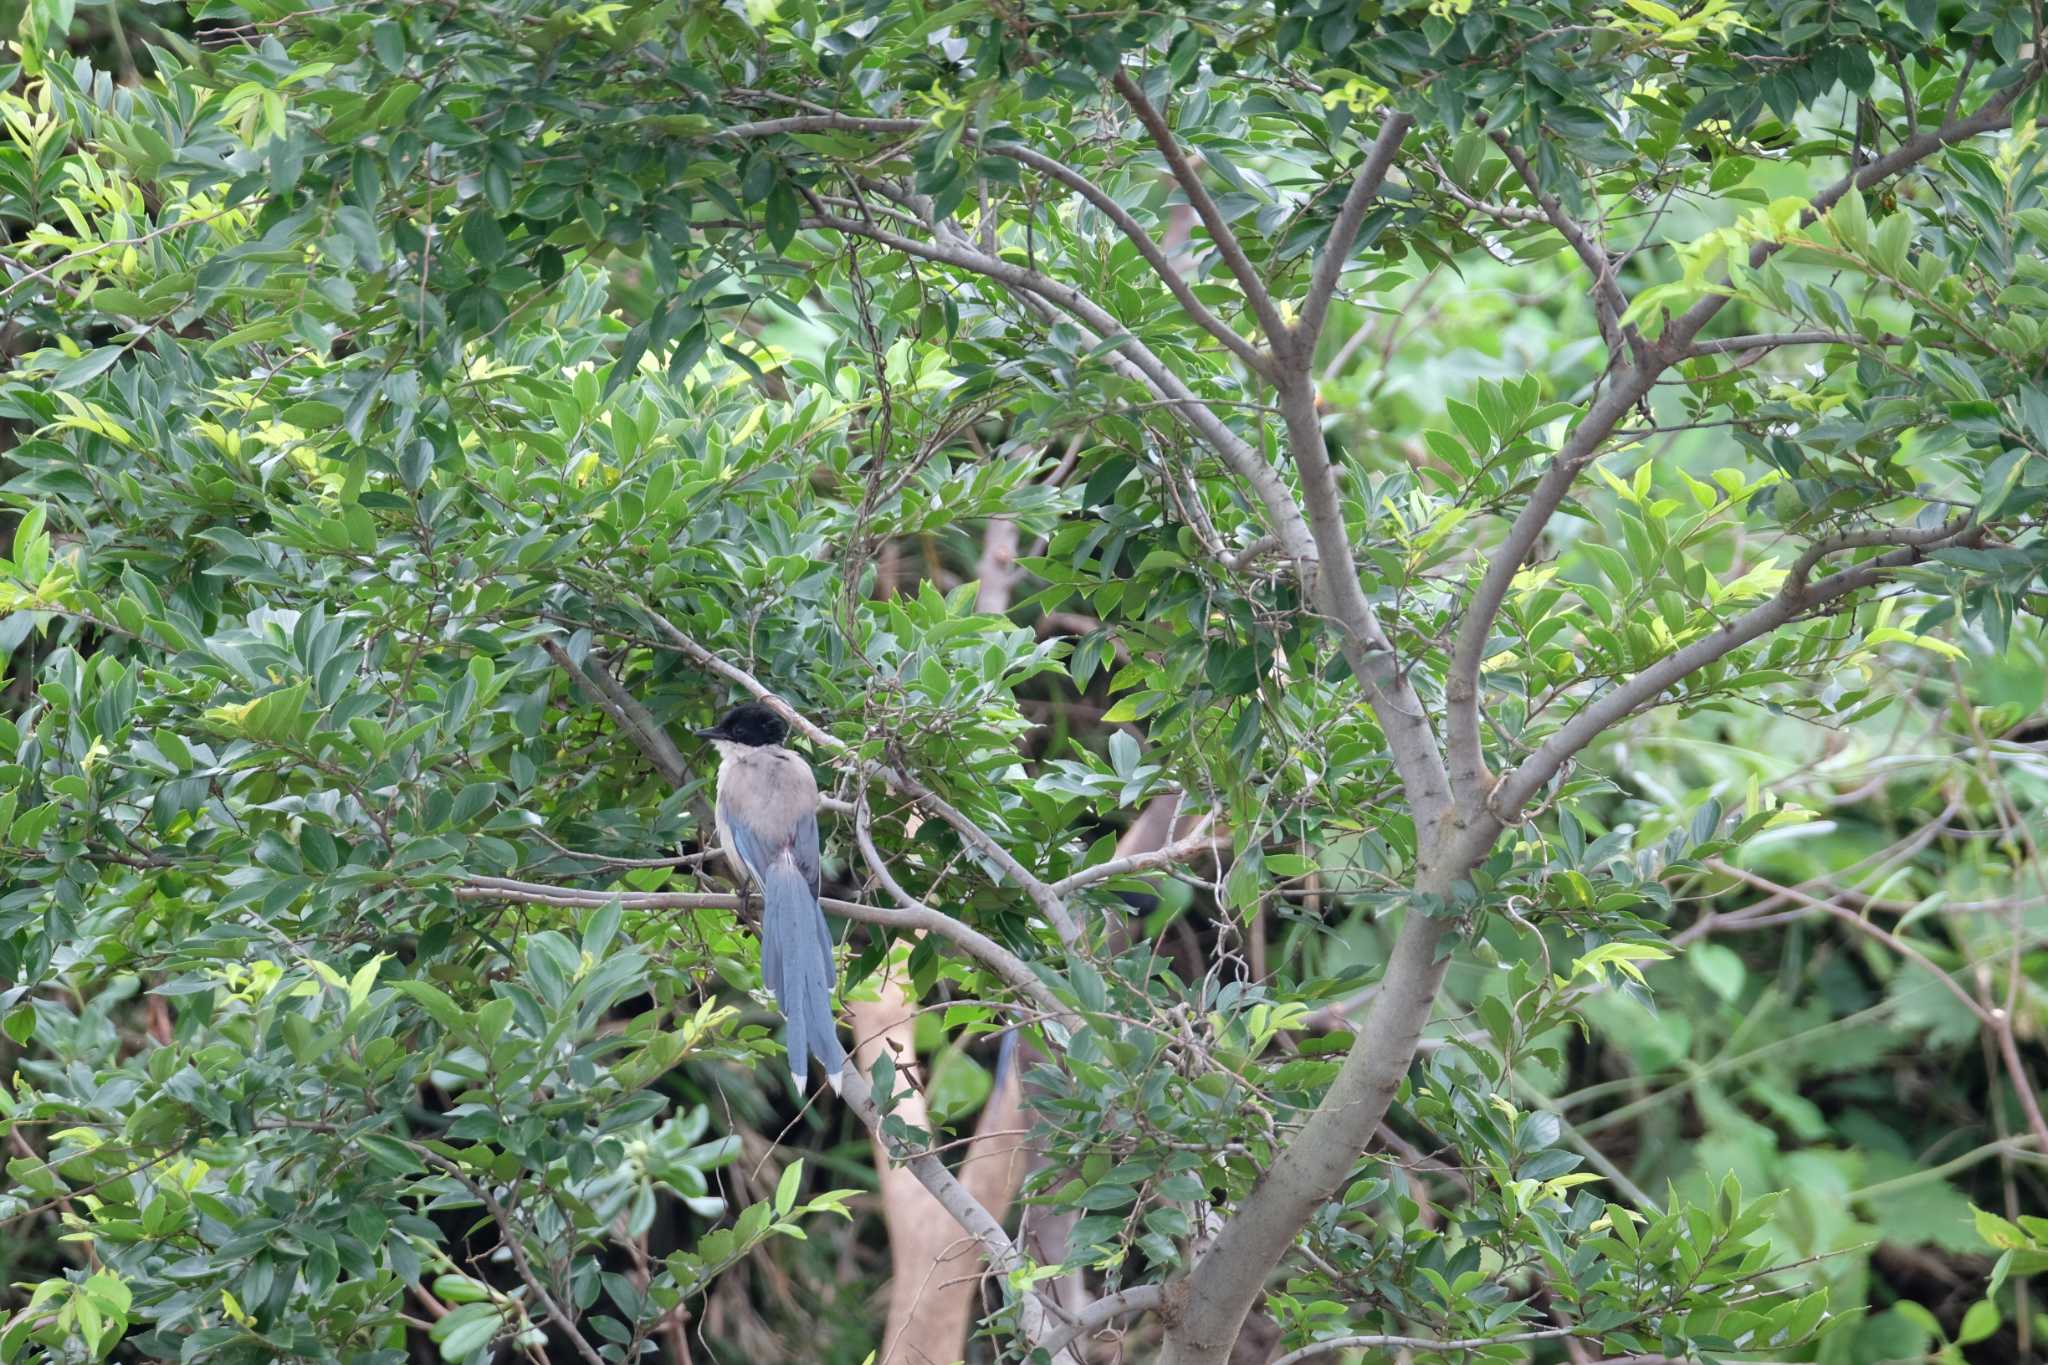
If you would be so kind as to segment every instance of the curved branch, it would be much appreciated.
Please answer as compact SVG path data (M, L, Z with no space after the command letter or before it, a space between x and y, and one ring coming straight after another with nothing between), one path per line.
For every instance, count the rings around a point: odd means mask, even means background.
M1041 1344L1044 1350L1057 1351L1082 1338L1093 1334L1120 1318L1156 1310L1163 1305L1167 1297L1165 1287L1158 1284L1146 1284L1108 1295L1089 1304L1074 1315L1074 1321Z
M1901 935L1873 923L1831 899L1812 896L1796 888L1784 886L1714 857L1704 861L1707 867L1756 888L1811 909L1819 909L1924 970L1950 992L1990 1035L1996 1044L2009 1081L2019 1099L2035 1142L2048 1152L2048 1118L2043 1115L2034 1083L2018 1052L2009 1011L1975 999L1958 984L1953 977Z
M1485 799L1488 776L1483 759L1478 708L1478 676L1485 645L1513 581L1577 478L1628 411L1649 392L1664 369L1692 352L1697 335L1722 310L1730 296L1716 292L1698 300L1595 402L1543 475L1504 539L1489 558L1483 579L1461 619L1446 685L1446 711L1452 778L1469 821L1485 824L1485 815L1469 807ZM2041 77L2039 58L2029 73L1970 117L1913 137L1824 190L1801 217L1801 226L1810 224L1852 189L1865 188L1908 169L1954 143L2008 125L2011 105ZM1786 243L1761 241L1750 251L1749 266L1757 269Z
M990 142L982 144L984 152L1014 159L1069 187L1112 220L1170 291L1189 317L1221 342L1257 374L1268 374L1272 359L1218 318L1201 302L1146 229L1109 194L1064 163L1018 144Z
M1591 275L1596 319L1611 356L1619 360L1624 344L1638 364L1643 359L1643 343L1640 333L1633 325L1623 328L1619 320L1628 305L1614 276L1614 261L1602 244L1595 242L1585 228L1568 214L1556 197L1545 189L1525 153L1503 134L1495 134L1492 140L1499 146L1553 228L1567 241Z
M1704 859L1705 866L1735 880L1806 908L1823 911L1878 942L1920 968L1936 980L1986 1029L1995 1029L1996 1025L1990 1010L1961 987L1953 977L1905 939L1834 902L1770 880L1728 863L1717 856Z
M869 809L864 800L855 809L856 844L886 890L899 902L899 908L889 913L889 919L867 919L872 923L888 923L895 927L931 927L931 931L954 942L993 970L1052 1017L1065 1021L1072 1017L1021 959L970 927L915 898L901 886L873 841Z
M1827 556L1858 548L1899 547L1928 547L1963 538L1972 530L1973 518L1964 514L1938 526L1911 531L1888 527L1877 527L1839 533L1816 541L1795 561L1788 575L1788 588L1803 592L1815 567Z
M1489 557L1482 579L1462 614L1446 681L1446 719L1452 783L1470 818L1477 818L1473 808L1484 795L1489 780L1483 759L1477 683L1487 640L1514 580L1533 551L1581 471L1654 381L1654 372L1640 366L1626 371L1592 406L1541 476L1504 538Z
M1382 628L1376 611L1362 587L1339 488L1305 364L1283 377L1279 395L1289 443L1300 476L1303 503L1320 563L1313 584L1323 610L1337 624L1339 644L1379 723L1390 755L1413 810L1421 856L1431 858L1441 824L1453 812L1451 789L1437 737L1421 701Z
M1851 191L1865 189L1909 169L1951 145L2010 125L2012 107L2041 79L2048 54L2036 53L2022 78L2000 92L1969 118L1956 120L1951 112L1938 129L1907 138L1891 151L1858 168L1816 195L1798 219L1799 228L1809 227ZM1701 298L1673 323L1656 348L1668 355L1680 354L1728 302L1730 295L1715 292ZM1791 242L1789 232L1784 239L1757 243L1750 252L1749 267L1754 270ZM1968 73L1955 86L1955 94L1960 97Z
M1116 342L1106 358L1183 418L1233 472L1251 484L1286 555L1298 563L1314 563L1318 557L1317 545L1288 486L1278 470L1234 432L1161 359L1100 306L1075 289L1030 270L984 253L960 241L929 243L908 238L872 224L828 216L806 219L805 226L859 235L911 256L977 274L1061 309L1093 331L1097 340Z

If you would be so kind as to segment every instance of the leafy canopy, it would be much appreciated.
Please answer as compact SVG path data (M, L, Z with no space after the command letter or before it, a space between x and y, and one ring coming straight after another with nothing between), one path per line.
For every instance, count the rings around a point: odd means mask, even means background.
M1579 752L1644 708L1772 708L1851 728L1893 705L1898 663L2028 634L2048 473L2048 228L2034 12L2024 3L1226 4L202 4L84 57L65 46L86 10L34 0L0 104L12 359L0 632L16 676L0 742L0 1010L18 1058L0 1124L33 1140L0 1200L11 1227L52 1212L85 1261L42 1263L0 1336L0 1359L159 1356L399 1360L419 1293L449 1309L429 1330L447 1360L485 1359L496 1342L626 1359L749 1250L847 1206L793 1159L771 1195L729 1210L714 1175L781 1106L754 942L717 879L663 858L706 828L701 766L666 773L649 755L757 681L823 728L810 750L854 812L826 823L847 900L916 897L1018 956L1059 1014L1013 1012L1019 982L953 940L870 925L849 934L850 983L895 957L957 1043L1021 1021L1043 1057L1030 1072L1044 1202L1077 1215L1063 1257L1115 1288L1187 1274L1362 1047L1345 1012L1387 955L1372 925L1432 919L1501 964L1412 1071L1396 1057L1396 1117L1452 1151L1468 1185L1445 1220L1358 1139L1290 1247L1266 1305L1289 1343L1396 1331L1439 1341L1569 1331L1618 1352L1794 1348L1821 1323L1826 1297L1773 1265L1769 1206L1727 1186L1670 1211L1609 1202L1525 1077L1550 1074L1584 1000L1642 993L1679 879L1798 813L1754 786L1638 826L1605 818L1613 782ZM1134 811L1164 798L1219 830L1214 878L1118 931L1134 875L1096 875ZM1459 796L1509 834L1446 872L1387 707L1383 657L1452 755ZM1022 537L1016 600L983 611L977 549L992 521ZM1059 1267L1007 1268L995 1331L1048 1351L1031 1288ZM1379 642L1327 603L1347 545ZM1447 366L1437 330L1495 342L1482 368ZM1299 493L1317 514L1297 541L1273 510ZM1204 956L1151 950L1183 916ZM1382 144L1392 173L1372 195L1351 193ZM806 1121L826 1144L846 1118L827 1102ZM1440 310L1396 357L1402 316ZM1528 523L1532 562L1493 549ZM1310 373L1334 416L1302 418Z

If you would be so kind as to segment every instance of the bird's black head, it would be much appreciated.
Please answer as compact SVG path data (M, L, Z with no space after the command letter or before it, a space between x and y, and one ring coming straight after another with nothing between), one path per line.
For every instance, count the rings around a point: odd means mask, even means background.
M756 747L782 744L789 730L781 716L765 705L749 702L734 707L715 726L694 732L700 738Z

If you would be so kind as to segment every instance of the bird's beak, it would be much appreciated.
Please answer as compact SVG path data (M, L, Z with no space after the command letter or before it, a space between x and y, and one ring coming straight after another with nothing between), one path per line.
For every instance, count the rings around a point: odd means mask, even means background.
M698 739L713 740L723 737L722 732L715 727L696 729L693 733Z

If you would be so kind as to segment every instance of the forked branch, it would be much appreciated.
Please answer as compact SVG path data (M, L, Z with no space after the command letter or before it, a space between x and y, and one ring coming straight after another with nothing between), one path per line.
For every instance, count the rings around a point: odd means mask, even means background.
M1365 219L1377 199L1407 133L1415 126L1414 117L1391 111L1351 185L1315 267L1290 341L1296 363L1308 365L1325 323L1329 307Z

